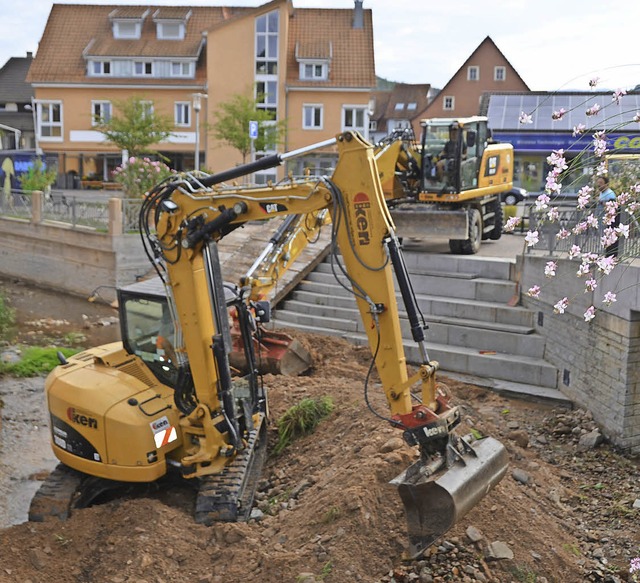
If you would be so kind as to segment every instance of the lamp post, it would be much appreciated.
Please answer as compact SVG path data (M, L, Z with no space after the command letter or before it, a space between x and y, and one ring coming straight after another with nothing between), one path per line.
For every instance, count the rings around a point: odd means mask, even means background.
M202 103L201 101L202 95L196 92L193 96L193 108L195 112L195 159L194 168L197 172L199 169L200 138L199 117Z
M202 98L207 99L207 94L201 93L192 93L193 103L193 108L195 112L195 160L194 169L199 171L200 161L200 112L202 108Z

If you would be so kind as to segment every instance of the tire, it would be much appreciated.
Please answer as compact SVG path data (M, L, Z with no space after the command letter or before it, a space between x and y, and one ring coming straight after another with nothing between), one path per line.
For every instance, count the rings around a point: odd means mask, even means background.
M504 213L503 208L499 201L494 202L495 209L494 207L495 214L494 217L494 226L493 230L489 234L489 239L494 240L499 240L502 235L504 224Z
M504 201L505 205L512 206L516 205L518 202L517 197L513 194L507 194L504 199Z
M465 240L449 240L450 251L454 254L470 255L475 254L479 251L482 238L482 220L480 212L476 209L469 209L468 212L469 221L468 228L469 237Z

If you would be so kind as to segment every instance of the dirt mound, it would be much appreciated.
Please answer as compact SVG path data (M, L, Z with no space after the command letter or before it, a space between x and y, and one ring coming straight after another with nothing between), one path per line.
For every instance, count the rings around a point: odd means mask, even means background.
M388 482L415 459L417 453L402 442L398 431L370 413L363 396L363 382L369 368L369 352L333 338L308 336L302 338L316 359L310 374L297 378L266 375L263 381L269 392L272 421L305 397L331 396L336 407L311 436L298 440L279 455L270 457L259 487L253 521L204 527L193 522L194 495L190 487L111 502L75 512L67 522L24 523L0 530L0 582L57 582L162 583L192 581L199 583L367 582L454 581L481 582L543 582L626 581L630 559L640 555L640 511L632 507L640 495L638 462L617 455L606 444L590 448L582 437L598 431L587 412L555 410L543 405L510 400L477 387L442 378L463 410L465 427L496 437L508 447L511 463L509 473L492 492L440 541L416 561L404 562L405 524L400 498ZM371 380L368 398L372 408L384 415L388 408L375 378ZM277 436L272 422L269 438L272 446ZM24 423L34 423L33 411Z

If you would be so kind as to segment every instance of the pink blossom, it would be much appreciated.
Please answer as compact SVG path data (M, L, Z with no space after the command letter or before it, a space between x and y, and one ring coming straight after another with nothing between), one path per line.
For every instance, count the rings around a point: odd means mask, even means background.
M590 292L594 291L597 287L597 281L593 278L589 279L585 282L585 292L589 291Z
M630 230L630 226L622 223L615 229L617 234L619 237L623 237L627 239L629 238Z
M580 234L586 231L588 227L587 223L585 221L581 221L583 222L576 224L572 230L573 234Z
M594 154L598 157L602 156L608 151L607 147L606 136L604 131L599 131L594 134L593 139Z
M592 320L595 316L595 308L594 306L590 306L586 311L584 314L584 318L585 322L588 322Z
M599 257L596 261L597 266L603 273L607 275L611 273L617 262L616 258L613 256L606 257Z
M573 244L569 252L569 258L573 259L574 258L580 255L581 251L581 247L577 245Z
M552 120L560 120L567 112L564 108L560 108L560 110L552 112Z
M527 295L533 298L539 298L540 293L541 289L539 285L534 285L527 291Z
M616 294L608 291L605 294L602 301L607 305L610 305L618 300Z
M598 222L598 218L592 213L587 217L586 221L588 226L592 228L596 228L597 229L599 224Z
M640 123L640 112L637 112L633 119L634 122L636 122Z
M555 222L559 220L559 212L557 207L552 207L548 212L547 214L548 218L551 222Z
M620 89L618 89L614 91L612 99L616 104L620 104L620 98L625 95L627 94L626 90Z
M555 276L556 274L557 265L555 261L550 261L546 263L544 271L546 277L550 278Z
M528 232L525 237L525 241L526 241L528 247L531 247L538 243L539 239L539 234L537 230L535 231L528 231Z
M563 226L557 234L556 233L556 238L559 240L564 240L570 237L571 233L565 228Z
M134 157L130 157L128 161L129 164L134 164L136 162L136 158Z
M547 157L547 162L551 165L561 170L567 169L568 168L564 154L564 149L554 150L551 155Z
M573 127L573 136L575 137L582 134L586 131L586 125L581 123L580 123Z
M598 103L594 103L591 107L587 109L585 113L586 113L587 116L593 116L598 114L601 108L599 104Z
M508 232L512 232L515 228L517 226L522 222L522 217L510 217L507 221L504 226L504 231Z
M615 231L612 227L607 227L609 228L604 229L603 234L601 238L601 243L604 247L608 247L614 244L618 239L617 233Z
M575 274L579 277L581 277L590 273L590 267L589 263L583 263L578 269L577 273Z
M595 88L597 85L600 79L599 77L595 77L589 80L589 87L591 88Z
M524 113L526 112L521 112L520 116L519 117L519 123L522 124L531 124L533 123L532 116L529 114Z
M535 206L538 211L542 210L547 208L549 201L550 203L550 198L547 194L543 193L538 196L535 202Z
M568 298L564 297L554 305L554 312L556 313L563 314L565 311L568 305Z

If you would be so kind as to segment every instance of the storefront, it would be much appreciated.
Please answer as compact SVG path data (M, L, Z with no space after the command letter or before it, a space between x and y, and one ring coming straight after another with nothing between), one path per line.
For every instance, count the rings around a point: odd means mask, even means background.
M569 165L568 173L562 180L562 193L574 194L583 186L592 182L596 162L593 156L593 134L598 131L605 131L607 154L640 154L640 124L633 119L640 110L640 92L621 96L617 103L612 91L596 93L569 92L561 93L492 94L487 98L486 111L493 138L498 141L511 143L514 147L514 184L535 193L544 191L549 167L546 160L553 150L563 150ZM521 123L523 113L530 117ZM584 126L581 134L575 131ZM591 110L592 115L587 115L587 110Z

